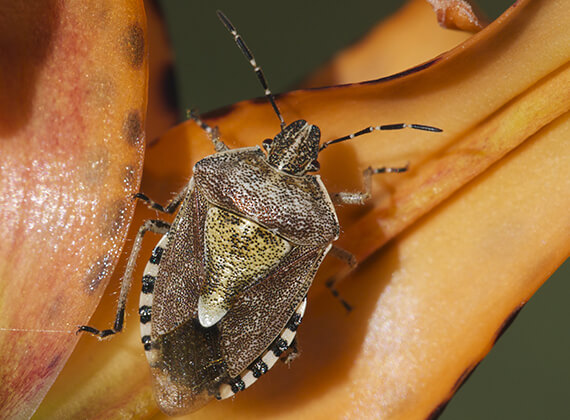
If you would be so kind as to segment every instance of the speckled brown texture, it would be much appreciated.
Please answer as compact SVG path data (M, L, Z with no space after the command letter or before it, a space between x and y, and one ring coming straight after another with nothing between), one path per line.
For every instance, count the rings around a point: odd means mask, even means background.
M123 133L128 143L132 145L138 145L142 140L144 135L142 118L139 110L131 110L127 115L123 125Z
M143 29L138 24L133 24L128 29L123 40L123 45L126 56L130 64L133 68L138 69L142 66L145 56L145 42Z
M256 147L231 150L208 156L196 164L188 193L168 234L156 276L152 307L152 367L157 401L164 411L173 414L196 410L214 396L220 384L236 377L267 349L283 330L306 294L323 259L339 232L337 217L327 192L316 175L292 176L269 165L265 154Z
M197 163L194 174L197 185L202 188L207 200L237 213L246 214L253 220L271 229L277 230L280 234L294 242L306 245L328 244L338 236L339 230L338 222L328 195L318 176L308 175L301 177L284 174L273 169L268 164L262 151L258 148L248 148L235 150L210 156Z

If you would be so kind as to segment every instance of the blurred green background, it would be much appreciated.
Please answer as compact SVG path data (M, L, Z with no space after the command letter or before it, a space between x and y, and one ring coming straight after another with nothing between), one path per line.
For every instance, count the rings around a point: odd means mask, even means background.
M166 0L161 2L175 50L177 89L181 109L196 108L204 112L245 99L262 95L262 91L249 66L215 15L215 9L221 9L233 20L262 67L274 93L290 90L308 74L338 51L356 41L382 18L397 10L404 2L400 0L354 0L347 2L289 0L285 2L267 1L212 1ZM445 420L458 419L570 419L570 329L567 323L570 319L570 306L567 302L570 292L570 259L558 271L533 297L493 349L451 401L440 418ZM477 2L491 19L499 15L513 2L504 0L481 0Z

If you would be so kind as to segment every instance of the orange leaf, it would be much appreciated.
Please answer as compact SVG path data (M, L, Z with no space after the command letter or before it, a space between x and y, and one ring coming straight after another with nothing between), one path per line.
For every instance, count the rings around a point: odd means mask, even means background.
M358 82L391 75L405 70L447 51L469 38L471 34L464 32L448 30L441 27L435 18L433 8L424 0L412 0L380 25L376 26L362 39L348 48L340 52L331 60L313 74L303 83L303 87L319 87Z

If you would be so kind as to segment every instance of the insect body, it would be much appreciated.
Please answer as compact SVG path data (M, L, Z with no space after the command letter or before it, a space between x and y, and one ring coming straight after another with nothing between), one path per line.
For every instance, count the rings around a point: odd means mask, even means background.
M319 176L310 173L318 170L318 153L328 145L376 130L397 129L408 127L431 131L441 131L433 127L401 124L370 127L348 136L320 145L320 128L303 120L297 120L286 126L262 73L249 50L228 19L218 11L220 18L252 65L281 123L281 130L274 138L263 141L264 152L259 146L230 150L219 138L217 131L192 115L210 137L217 152L197 162L189 183L168 206L163 207L141 194L136 195L157 210L172 213L181 205L172 225L159 220L148 220L139 231L124 276L115 324L112 329L101 331L85 325L79 329L104 337L122 331L125 304L134 267L144 234L148 231L163 234L145 269L139 310L143 345L152 370L155 395L160 408L168 414L180 414L198 409L213 398L224 399L248 387L271 368L280 356L294 345L294 338L306 307L306 294L325 255L331 250L340 230L333 202L362 203L369 197L370 178L374 173L402 171L406 168L383 168L365 171L366 191L361 193L339 193L330 197ZM345 251L334 254L351 259Z

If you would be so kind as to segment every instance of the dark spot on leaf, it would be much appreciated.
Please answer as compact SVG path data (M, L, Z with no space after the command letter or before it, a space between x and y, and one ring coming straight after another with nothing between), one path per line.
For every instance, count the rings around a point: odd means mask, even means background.
M109 253L98 258L94 263L88 270L84 278L85 287L88 294L91 294L96 291L100 284L107 276L111 274L113 266L113 257Z
M128 60L131 66L138 70L142 66L145 56L145 42L143 29L137 24L133 24L128 28L124 37L123 38L123 49Z
M47 366L47 370L49 371L53 369L57 368L58 365L61 359L61 354L60 356L59 354L54 356Z
M66 297L64 297L65 292L60 292L50 297L49 303L48 301L45 306L46 312L45 316L42 318L42 322L52 322L55 320L61 320L61 315L66 309ZM48 329L52 328L52 326L49 326Z
M139 110L131 110L128 114L124 122L123 127L123 134L125 138L131 145L136 146L142 141L143 137L143 124L141 114Z
M526 302L523 302L512 311L509 315L503 322L499 328L495 336L494 343L492 344L495 344L498 340L513 322L524 306Z

